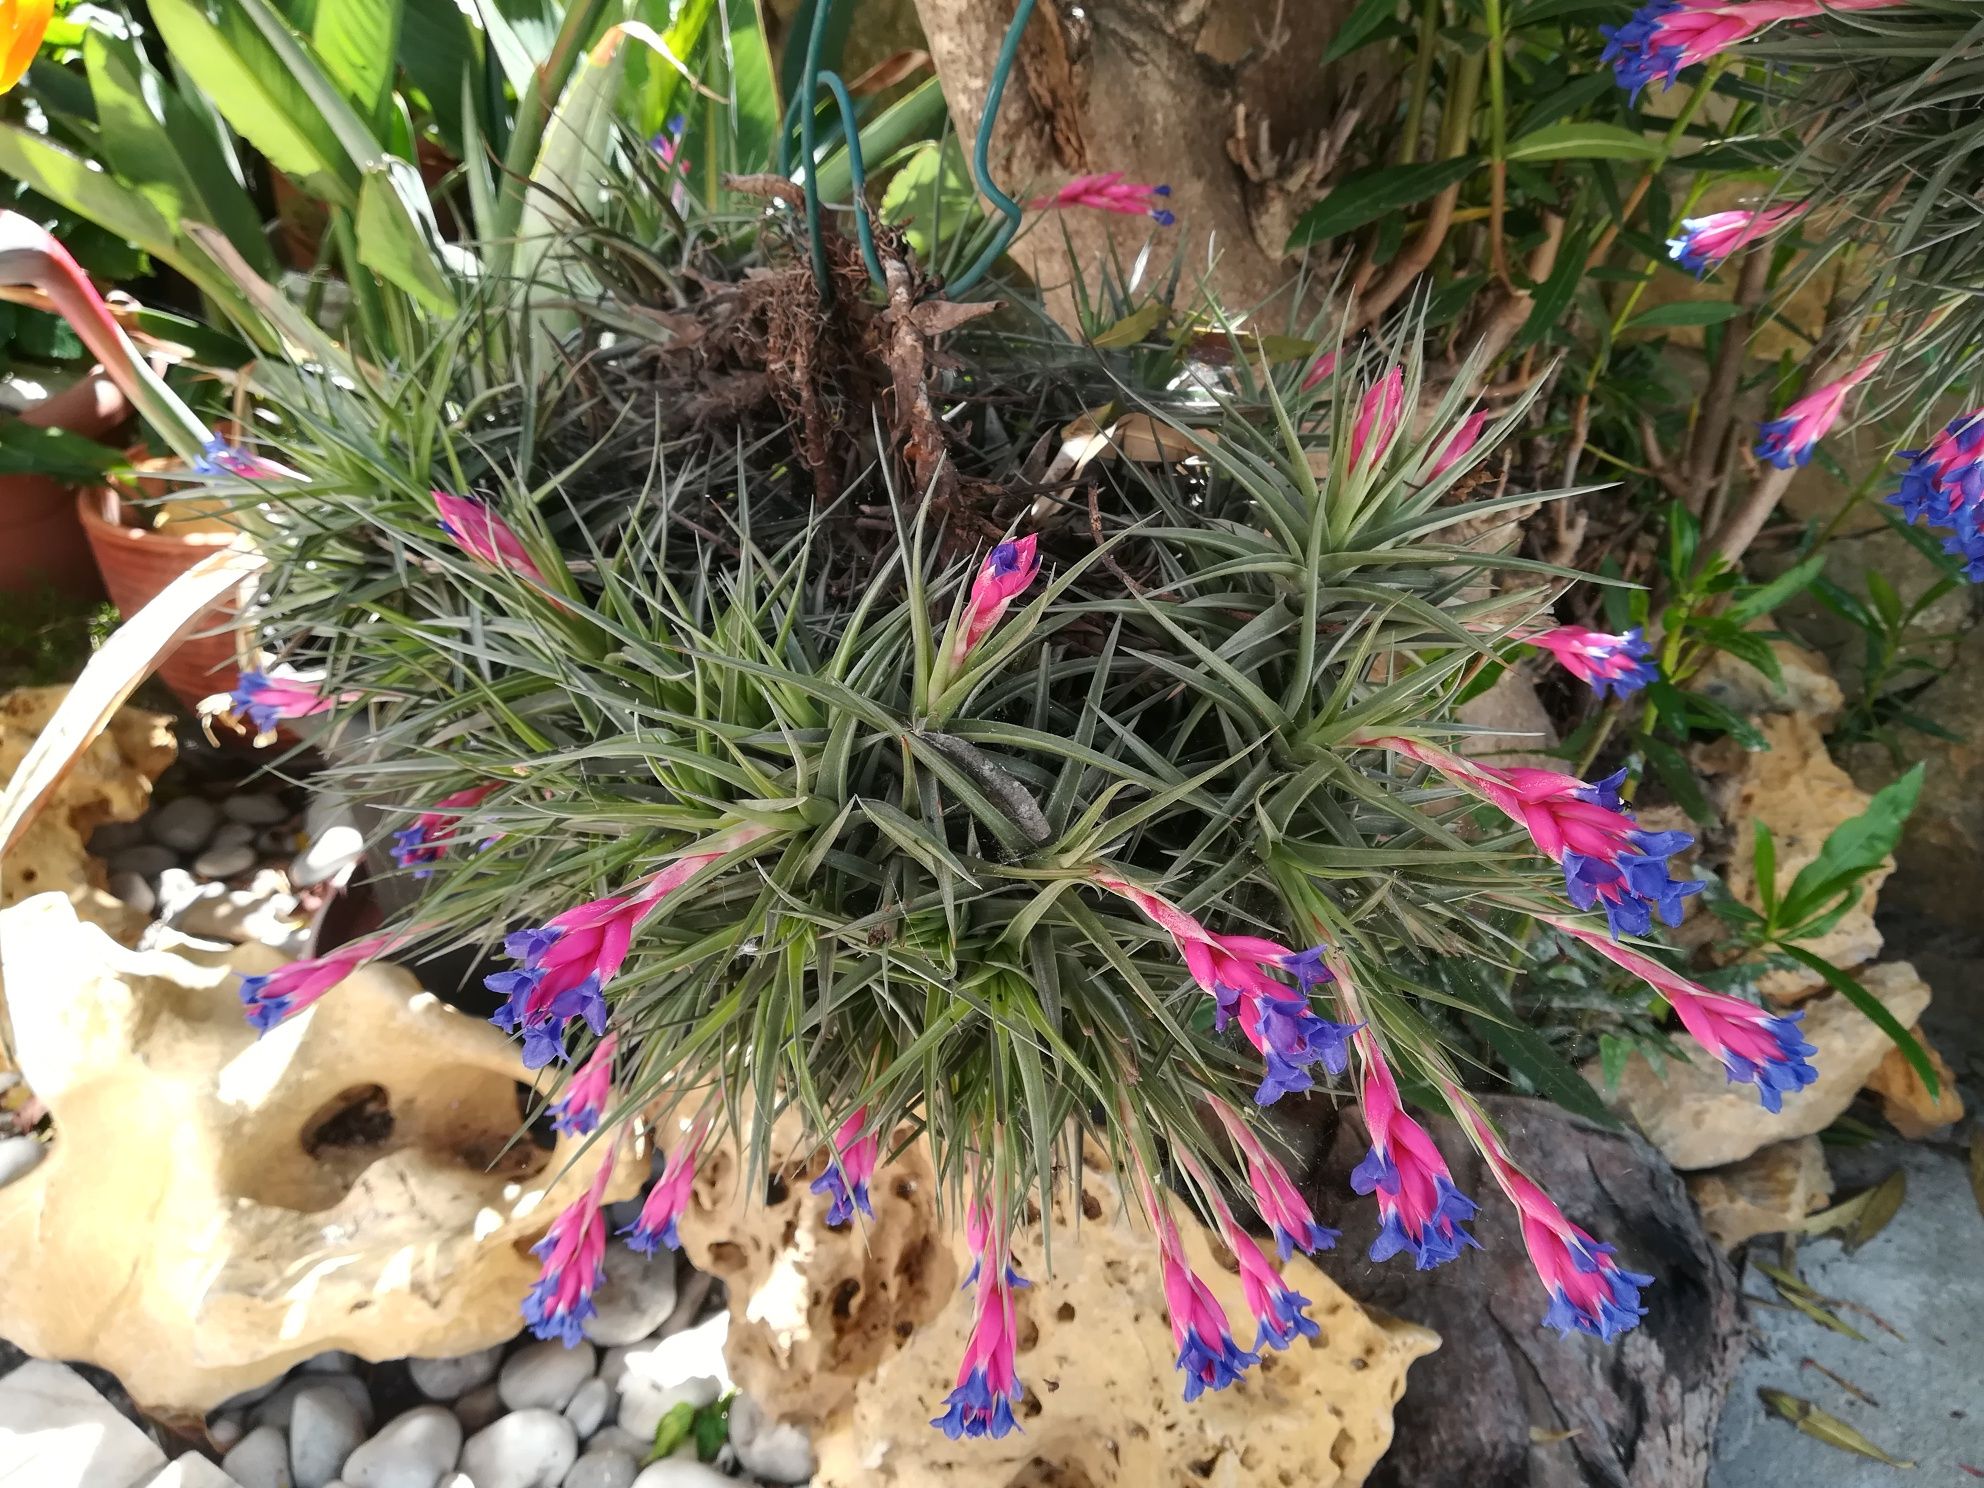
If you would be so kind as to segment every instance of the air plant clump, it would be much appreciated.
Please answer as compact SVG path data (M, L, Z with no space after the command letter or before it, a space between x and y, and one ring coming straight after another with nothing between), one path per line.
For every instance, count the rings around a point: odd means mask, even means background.
M611 192L599 218L544 249L533 284L464 283L456 322L356 370L303 357L254 369L248 388L285 485L251 512L273 563L257 622L290 671L246 678L236 700L258 725L315 729L332 761L323 783L376 811L417 902L381 933L243 988L258 1028L301 1013L365 959L416 944L480 950L492 1020L519 1037L557 1125L620 1156L658 1146L665 1166L622 1240L643 1251L677 1244L699 1161L720 1142L762 1166L782 1117L808 1132L808 1181L830 1225L869 1223L875 1176L903 1132L920 1132L975 1252L970 1344L934 1424L957 1436L1004 1435L1025 1392L1013 1351L1026 1284L1013 1259L1014 1227L1088 1148L1105 1154L1158 1249L1184 1395L1225 1386L1316 1328L1280 1264L1334 1244L1263 1134L1260 1108L1327 1087L1360 1101L1372 1149L1354 1178L1383 1220L1374 1256L1464 1266L1475 1208L1406 1093L1436 1091L1521 1217L1555 1325L1608 1338L1637 1319L1644 1285L1525 1178L1456 1080L1420 988L1440 962L1506 963L1526 916L1601 909L1610 927L1565 920L1610 955L1699 887L1666 871L1684 836L1637 829L1616 784L1468 760L1453 710L1467 683L1526 637L1564 655L1595 685L1643 681L1637 638L1551 629L1546 612L1574 578L1450 536L1553 493L1465 498L1509 428L1427 388L1418 357L1315 347L1281 367L1234 355L1183 376L1192 336L1105 350L1058 332L1025 291L951 301L885 226L860 250L829 227L803 236L794 189L753 178L720 204L665 208L668 190ZM551 1226L524 1316L544 1337L579 1338L608 1245L607 1167ZM1685 1027L1772 1094L1795 1087L1790 1043L1662 981ZM1171 1189L1195 1200L1240 1261L1252 1347L1187 1260ZM1230 320L1209 304L1162 310L1175 325L1217 338ZM1127 317L1139 292L1105 277L1088 300ZM1275 1256L1240 1223L1226 1189L1247 1195ZM623 146L630 173L657 168L638 140Z

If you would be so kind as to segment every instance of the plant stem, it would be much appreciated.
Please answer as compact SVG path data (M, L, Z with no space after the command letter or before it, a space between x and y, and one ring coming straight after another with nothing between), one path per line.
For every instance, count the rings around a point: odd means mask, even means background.
M1505 34L1501 0L1484 0L1484 16L1487 35L1487 73L1488 77L1491 172L1491 266L1494 277L1505 286L1509 284L1504 237L1504 220L1506 185L1506 103L1504 90Z
M1399 153L1399 165L1411 164L1415 161L1420 133L1423 127L1433 62L1438 46L1438 33L1443 10L1443 0L1422 0L1408 106Z

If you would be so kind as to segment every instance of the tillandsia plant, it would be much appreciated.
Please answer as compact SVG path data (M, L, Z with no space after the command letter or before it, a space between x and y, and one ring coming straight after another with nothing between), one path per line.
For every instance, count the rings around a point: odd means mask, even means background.
M596 198L567 201L495 272L448 284L452 318L415 322L360 363L321 334L297 336L245 373L260 449L202 457L275 564L256 616L272 661L231 699L259 727L307 719L332 759L323 783L375 807L416 902L367 938L243 983L247 1016L265 1031L307 1011L363 960L439 944L486 951L497 1023L519 1037L557 1125L609 1144L597 1181L549 1227L524 1315L541 1335L576 1340L603 1273L609 1164L646 1139L666 1150L661 1174L623 1238L639 1250L674 1244L701 1153L726 1140L764 1171L778 1120L798 1118L830 1224L864 1223L875 1173L899 1141L924 1138L976 1256L974 1328L937 1426L956 1435L1003 1435L1019 1399L1013 1230L1093 1142L1154 1234L1186 1397L1226 1385L1316 1326L1227 1196L1243 1192L1281 1257L1334 1244L1262 1134L1259 1108L1342 1077L1361 1104L1372 1147L1353 1180L1382 1216L1374 1254L1428 1267L1463 1259L1475 1206L1411 1105L1450 1110L1517 1212L1555 1327L1608 1339L1637 1320L1646 1283L1533 1184L1466 1089L1421 996L1449 963L1520 969L1538 917L1644 977L1695 1037L1769 1104L1810 1077L1794 1020L1705 991L1619 940L1677 920L1694 885L1667 871L1684 834L1641 831L1609 780L1468 759L1455 700L1506 643L1535 642L1597 686L1645 682L1641 639L1556 626L1546 612L1576 575L1502 551L1495 527L1559 491L1480 495L1481 473L1524 410L1482 421L1458 379L1430 394L1409 322L1329 360L1267 363L1261 340L1209 302L1184 320L1216 332L1176 340L1130 320L1134 286L1104 277L1082 293L1132 329L1084 343L1059 334L1024 287L961 299L857 203L850 242L821 209L815 182L745 176L707 199L648 143L597 137ZM1165 1189L1192 1194L1235 1251L1257 1332L1249 1347L1188 1261Z

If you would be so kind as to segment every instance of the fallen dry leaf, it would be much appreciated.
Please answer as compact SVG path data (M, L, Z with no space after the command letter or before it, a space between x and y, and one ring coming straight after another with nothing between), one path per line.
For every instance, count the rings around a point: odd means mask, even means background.
M1912 1469L1917 1465L1914 1461L1893 1458L1852 1427L1809 1401L1774 1389L1760 1388L1759 1396L1768 1412L1792 1424L1800 1431L1828 1445L1899 1468Z

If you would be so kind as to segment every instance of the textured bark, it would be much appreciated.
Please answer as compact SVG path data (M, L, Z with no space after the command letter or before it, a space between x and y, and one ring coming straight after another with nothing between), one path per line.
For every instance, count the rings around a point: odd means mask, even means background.
M1243 308L1284 291L1289 277L1279 254L1296 211L1317 193L1317 152L1327 152L1334 109L1321 76L1321 56L1350 7L1350 0L1046 0L1039 2L1006 89L990 153L991 174L1013 195L1050 188L1072 174L1121 169L1132 179L1170 184L1187 279L1206 274L1228 304ZM918 0L918 12L957 127L969 146L1012 7L1012 0ZM1127 265L1151 226L1144 220L1076 210L1030 233L1014 250L1020 263L1045 289L1061 289L1070 277L1070 259L1091 274L1114 248Z
M1431 1272L1414 1272L1404 1257L1376 1267L1363 1258L1376 1227L1374 1206L1349 1194L1348 1173L1367 1151L1368 1137L1355 1115L1346 1114L1319 1147L1310 1185L1345 1235L1324 1268L1358 1299L1439 1331L1441 1350L1415 1366L1411 1385L1397 1408L1395 1444L1369 1481L1373 1488L1685 1488L1704 1483L1716 1425L1741 1347L1735 1277L1705 1231L1678 1175L1638 1136L1606 1132L1542 1102L1496 1097L1485 1103L1516 1157L1574 1221L1616 1248L1622 1264L1656 1277L1644 1300L1649 1310L1639 1327L1608 1346L1581 1335L1563 1339L1537 1325L1548 1302L1525 1254L1514 1216L1452 1121L1428 1119L1429 1128L1448 1157L1460 1187L1483 1206L1472 1229L1484 1248Z

